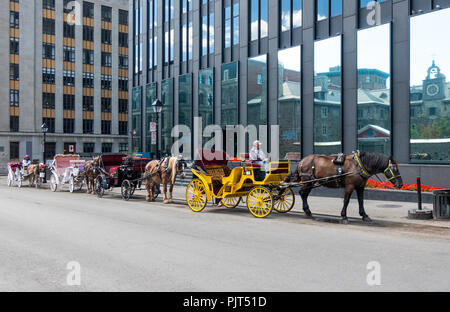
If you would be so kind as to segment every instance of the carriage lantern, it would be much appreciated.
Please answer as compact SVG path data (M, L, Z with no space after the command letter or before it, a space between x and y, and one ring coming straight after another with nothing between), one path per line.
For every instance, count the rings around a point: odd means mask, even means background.
M153 109L156 114L156 159L159 159L159 132L158 134L159 126L159 114L162 112L163 106L162 102L158 99L156 99L152 104Z

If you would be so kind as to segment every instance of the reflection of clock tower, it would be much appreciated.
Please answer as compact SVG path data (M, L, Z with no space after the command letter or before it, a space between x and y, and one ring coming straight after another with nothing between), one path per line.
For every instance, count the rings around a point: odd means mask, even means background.
M440 68L435 65L434 59L432 65L428 70L428 74L425 80L423 80L423 101L432 100L441 100L445 98L445 85L446 77L440 72Z

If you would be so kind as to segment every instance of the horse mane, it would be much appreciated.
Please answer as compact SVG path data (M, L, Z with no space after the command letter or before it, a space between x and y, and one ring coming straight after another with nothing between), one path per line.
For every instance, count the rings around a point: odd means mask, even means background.
M367 152L361 151L360 154L360 158L364 166L370 170L384 170L388 165L389 158L383 154L377 153Z

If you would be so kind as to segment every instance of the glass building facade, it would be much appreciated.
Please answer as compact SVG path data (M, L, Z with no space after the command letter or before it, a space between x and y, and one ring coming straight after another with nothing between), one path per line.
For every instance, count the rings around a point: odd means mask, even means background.
M203 0L178 1L154 0L131 3L144 8L129 8L134 15L153 10L153 17L162 16L163 24L144 16L133 31L134 37L135 73L131 89L153 83L156 95L164 104L161 128L160 151L167 151L167 145L174 141L169 134L173 124L193 125L194 117L202 117L202 129L208 125L267 125L271 137L270 126L279 125L278 140L271 138L265 148L269 152L277 146L280 159L299 159L313 153L323 154L350 153L357 149L391 155L412 172L425 168L422 164L450 166L450 83L447 78L450 74L450 49L447 31L450 25L450 0L381 0L375 1L343 0L225 0L221 1ZM139 75L141 67L148 69L146 82ZM143 126L141 140L145 141L146 130ZM143 151L153 150L146 143ZM151 25L146 25L146 20L154 21Z

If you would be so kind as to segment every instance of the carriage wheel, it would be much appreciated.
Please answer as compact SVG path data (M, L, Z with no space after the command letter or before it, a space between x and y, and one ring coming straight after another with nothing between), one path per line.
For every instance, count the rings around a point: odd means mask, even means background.
M126 201L128 201L132 195L133 191L133 187L129 180L124 180L121 185L121 191L122 199Z
M17 181L18 188L21 188L23 183L23 177L21 173L19 173Z
M233 209L233 208L237 207L241 200L241 197L233 197L229 198L225 198L221 200L222 205L227 208Z
M131 196L133 196L137 187L136 186L134 183L132 186L131 192Z
M255 217L259 218L263 218L270 214L273 206L273 202L270 190L265 187L255 187L247 194L247 206L249 210Z
M105 191L103 183L103 178L102 176L98 176L95 180L95 182L94 186L95 192L99 198L103 197Z
M57 183L56 179L57 179L55 175L53 173L50 178L50 187L53 192L56 192L57 188Z
M287 188L283 190L282 189L276 190L276 189L272 191L272 197L273 197L277 198L274 203L274 208L277 212L282 213L286 213L290 211L294 207L295 201L295 196L291 188L287 187L289 188Z
M189 206L194 212L200 212L206 207L207 201L206 192L205 187L202 181L198 179L193 179L189 184L186 191L186 199Z
M69 180L69 189L70 193L73 193L75 189L75 183L74 178L72 175Z

